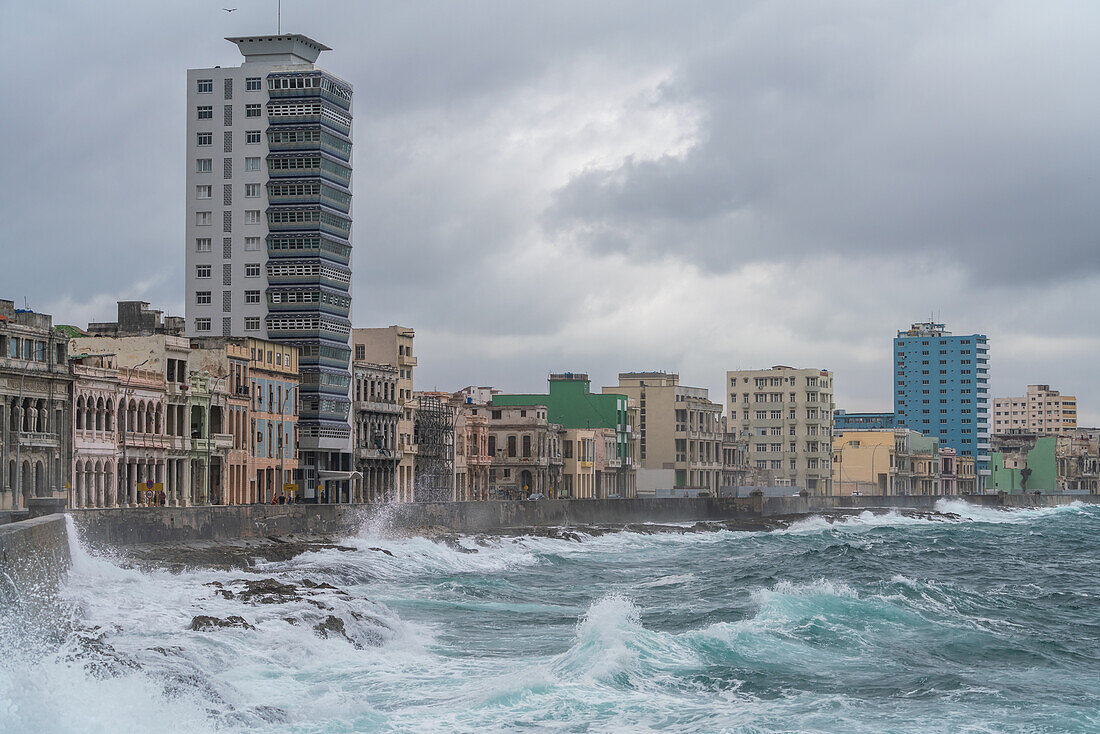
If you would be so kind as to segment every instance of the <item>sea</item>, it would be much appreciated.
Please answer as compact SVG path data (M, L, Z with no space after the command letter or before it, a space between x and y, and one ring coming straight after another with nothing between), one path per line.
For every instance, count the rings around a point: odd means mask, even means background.
M1003 511L944 500L930 514L865 513L835 520L810 516L782 530L580 534L577 540L530 537L407 538L387 529L384 512L366 519L360 531L331 548L241 571L197 568L180 572L135 566L123 558L90 554L74 539L74 565L62 591L62 610L6 620L0 630L0 732L313 732L1100 732L1100 506L1082 505ZM210 617L230 626L195 626L195 618Z

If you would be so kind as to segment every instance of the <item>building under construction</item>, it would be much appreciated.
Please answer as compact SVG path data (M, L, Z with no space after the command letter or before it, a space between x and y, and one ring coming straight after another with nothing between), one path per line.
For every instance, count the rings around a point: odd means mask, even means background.
M432 395L420 395L417 399L417 406L414 421L414 442L416 446L414 502L454 501L454 448L455 410L444 398Z

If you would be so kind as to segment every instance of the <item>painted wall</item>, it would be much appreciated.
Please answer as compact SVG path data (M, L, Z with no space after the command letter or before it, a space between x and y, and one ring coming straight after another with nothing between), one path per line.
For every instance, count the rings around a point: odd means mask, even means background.
M1024 466L1014 467L1005 467L1006 455L1002 452L991 453L991 471L990 484L986 487L995 491L1003 491L1015 494L1025 491L1023 484L1023 472L1025 468L1032 470L1026 482L1026 491L1036 491L1051 492L1057 489L1057 472L1056 451L1057 439L1052 436L1038 439L1032 449L1027 452ZM1010 463L1017 454L1008 454Z

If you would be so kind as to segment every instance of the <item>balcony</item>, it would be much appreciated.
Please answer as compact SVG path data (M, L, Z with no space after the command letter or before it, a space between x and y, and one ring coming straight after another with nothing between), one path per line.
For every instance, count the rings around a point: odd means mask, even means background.
M172 447L172 437L165 434L152 434L127 432L125 435L125 443L128 448L168 449ZM120 438L120 447L122 444L122 439Z
M356 412L380 413L391 414L400 414L402 411L402 407L396 403L357 400L354 404Z
M417 358L413 356L407 355L399 355L398 360L399 366L406 367L413 367L417 366L418 362Z
M362 459L387 460L396 462L400 460L402 454L396 451L371 448L357 447L356 452L357 458Z
M228 450L233 447L233 438L232 434L214 434L212 439L201 438L191 438L191 450L195 452L204 453L210 452L211 453Z
M57 448L59 445L59 438L56 434L44 432L26 432L24 431L19 433L19 445L28 448Z

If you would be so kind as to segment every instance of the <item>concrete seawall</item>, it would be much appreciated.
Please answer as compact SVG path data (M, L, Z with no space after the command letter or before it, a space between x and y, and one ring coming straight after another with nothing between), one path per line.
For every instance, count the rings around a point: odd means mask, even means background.
M0 526L0 606L7 608L26 607L54 600L63 578L71 565L71 558L65 517L62 513L44 516Z
M294 536L321 536L354 533L366 524L410 532L441 530L458 533L490 533L529 528L596 525L617 526L649 522L662 523L743 520L878 508L933 510L941 497L914 496L906 497L780 497L611 500L550 500L534 502L495 501L464 503L429 503L402 505L252 506L70 510L82 540L95 547ZM53 600L71 561L65 515L55 514L0 526L0 608L7 610ZM1058 506L1077 501L1100 503L1100 496L1023 495L983 496L954 497L979 506L1013 508Z
M859 509L884 508L931 510L942 497L918 496L888 497L650 498L631 500L547 500L535 502L497 501L454 503L421 503L402 505L309 505L277 506L263 505L216 507L100 509L71 511L84 540L93 546L120 546L166 542L212 541L294 535L330 535L354 532L366 523L413 532L436 529L459 533L492 533L515 528L743 520ZM1019 508L1067 504L1075 500L1100 502L1100 496L1020 495L993 496L985 495L953 498L988 507Z

